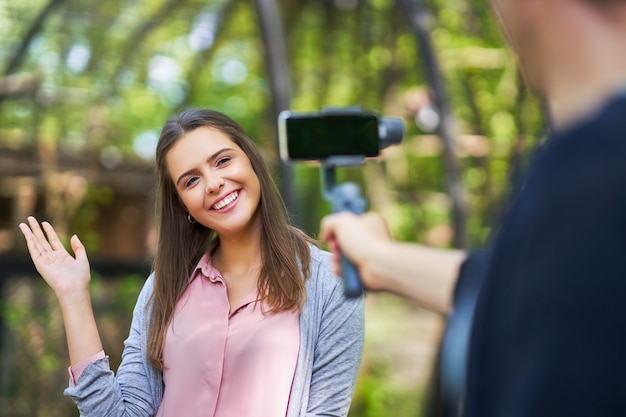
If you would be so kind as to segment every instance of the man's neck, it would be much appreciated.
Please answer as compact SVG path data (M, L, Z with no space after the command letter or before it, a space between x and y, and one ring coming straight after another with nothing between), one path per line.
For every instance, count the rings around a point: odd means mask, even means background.
M553 126L556 130L564 130L578 121L586 118L592 115L604 105L610 99L621 92L626 92L626 67L620 77L616 77L611 83L605 78L595 83L590 80L588 85L584 86L579 85L577 88L572 88L555 97L548 100L550 115Z
M573 60L552 63L555 70L551 72L551 79L546 87L546 95L553 125L558 130L563 130L580 120L590 116L618 93L626 90L626 51L623 45L623 39L626 39L626 34L622 31L617 33L604 32L600 34L590 35L584 40L580 40L578 52L569 56Z

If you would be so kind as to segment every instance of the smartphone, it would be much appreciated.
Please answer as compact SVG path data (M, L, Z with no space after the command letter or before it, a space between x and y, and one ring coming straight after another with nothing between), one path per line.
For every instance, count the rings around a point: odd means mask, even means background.
M360 111L325 111L310 113L302 113L287 111L283 111L279 114L278 121L279 151L281 159L286 162L304 160L324 160L334 156L352 156L375 157L379 155L379 130L378 115L372 112Z

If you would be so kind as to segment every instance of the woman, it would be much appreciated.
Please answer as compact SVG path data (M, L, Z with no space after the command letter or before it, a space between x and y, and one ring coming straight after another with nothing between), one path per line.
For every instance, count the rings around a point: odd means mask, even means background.
M117 376L111 371L97 331L89 294L89 266L84 247L76 235L70 239L75 259L64 249L51 225L32 218L20 225L36 268L58 297L65 324L70 356L70 386L65 390L84 416L315 416L346 416L348 411L361 359L363 340L363 299L344 299L340 281L330 271L330 256L316 247L304 233L289 225L286 210L257 147L235 122L223 114L208 110L188 110L164 124L157 148L159 238L152 273L140 293Z

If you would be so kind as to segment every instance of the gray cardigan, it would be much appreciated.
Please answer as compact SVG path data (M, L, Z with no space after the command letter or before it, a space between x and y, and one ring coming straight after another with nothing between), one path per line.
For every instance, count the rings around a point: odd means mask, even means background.
M364 335L364 319L363 298L344 299L342 282L330 271L330 254L311 246L310 278L306 282L307 298L300 316L300 348L286 417L347 416L362 358ZM129 336L125 341L121 364L115 376L106 357L87 366L74 387L70 386L64 390L65 395L71 396L79 408L81 416L108 417L120 416L145 417L156 415L163 395L162 374L147 362L147 345L150 311L149 300L153 290L153 274L147 280L135 305ZM242 388L242 401L246 397Z

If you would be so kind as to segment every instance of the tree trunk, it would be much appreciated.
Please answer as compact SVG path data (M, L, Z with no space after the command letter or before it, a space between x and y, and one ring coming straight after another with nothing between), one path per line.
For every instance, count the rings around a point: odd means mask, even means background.
M448 191L452 202L454 239L453 240L454 246L458 248L465 248L467 244L466 231L466 212L465 191L461 180L459 164L455 152L455 121L446 92L444 79L439 67L430 35L430 29L428 23L430 15L421 1L416 2L412 0L398 0L400 5L404 10L412 30L419 43L419 49L427 80L432 90L433 101L439 113L440 121L436 131L443 144L443 151Z

